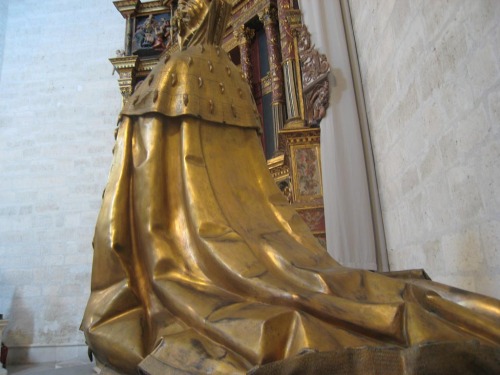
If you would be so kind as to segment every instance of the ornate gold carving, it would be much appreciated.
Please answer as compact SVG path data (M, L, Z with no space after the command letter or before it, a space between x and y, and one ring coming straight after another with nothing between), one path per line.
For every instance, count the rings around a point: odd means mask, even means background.
M292 30L302 27L302 14L300 10L296 9L290 9L289 11L288 9L286 16L289 24Z
M281 130L280 133L281 135L286 138L286 143L291 145L296 144L305 144L320 143L320 128L301 128L303 129Z
M325 245L325 235L322 191L320 149L320 128L303 128L299 129L285 130L279 131L281 147L286 153L268 162L268 166L276 182L289 201L305 221L317 238ZM279 164L282 159L283 164Z
M268 160L267 159L267 164L272 176L277 182L285 178L289 178L289 169L288 165L285 164L285 158L284 154L280 154Z
M292 189L290 179L290 173L288 165L285 162L285 158L284 154L279 154L272 158L267 160L267 165L270 173L274 179L277 185L286 197L288 202L292 203L293 198L292 193Z
M290 177L292 188L293 203L299 207L309 208L315 205L322 206L323 202L320 149L320 128L300 128L302 129L284 130L279 131L280 140L285 153L285 159L289 165L290 169Z
M272 86L271 75L269 71L265 76L261 78L261 86L262 94L264 95L268 94L272 92Z
M269 7L264 8L258 15L259 18L264 25L265 26L269 24L274 24L278 22L278 12L276 8L272 6L267 6Z
M240 44L250 43L255 36L255 30L247 27L244 26L246 25L241 25L239 28L235 29L233 33L239 45Z

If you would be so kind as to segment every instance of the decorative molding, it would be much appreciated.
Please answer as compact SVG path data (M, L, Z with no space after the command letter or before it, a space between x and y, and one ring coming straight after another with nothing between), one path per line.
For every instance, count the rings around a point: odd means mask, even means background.
M133 92L133 88L135 84L136 73L139 59L138 56L119 56L108 60L113 64L114 70L118 72L119 76L118 82L119 86L124 102L128 99Z
M136 13L137 8L139 3L139 0L121 0L119 1L114 1L113 3L117 9L125 19Z
M291 145L296 144L303 144L320 143L320 128L303 128L301 129L286 129L280 131L280 135L285 138L287 143Z
M261 78L261 85L262 95L264 95L268 94L272 92L272 84L270 70L265 76Z
M250 43L255 36L255 30L250 28L246 27L243 24L233 31L233 34L239 45L240 44Z
M144 3L139 0L119 0L117 1L113 1L113 3L117 9L122 15L125 19L131 16L142 16L151 14L155 13L170 12L172 0L161 0L145 2Z
M283 153L277 156L268 160L267 161L268 168L275 181L279 182L289 177L289 168L287 164L285 164L285 157Z

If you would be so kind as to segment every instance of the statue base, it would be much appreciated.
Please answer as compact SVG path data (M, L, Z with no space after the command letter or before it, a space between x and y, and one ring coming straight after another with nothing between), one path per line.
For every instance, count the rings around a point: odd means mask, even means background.
M407 348L391 347L369 347L353 348L335 352L308 352L298 356L256 367L248 372L248 375L262 375L285 374L352 375L377 374L391 375L410 374L444 374L449 375L492 374L500 374L500 348L491 346L483 345L476 341L462 342L428 343Z

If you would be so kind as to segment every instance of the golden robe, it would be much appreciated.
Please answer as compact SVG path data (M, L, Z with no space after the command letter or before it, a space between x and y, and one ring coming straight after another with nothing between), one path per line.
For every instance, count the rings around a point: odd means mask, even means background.
M100 362L123 373L165 374L174 373L295 373L401 373L442 357L449 366L466 361L473 370L499 368L500 304L497 300L445 286L417 277L390 277L368 271L344 268L331 258L277 188L267 168L258 135L259 123L255 104L240 71L218 47L209 44L193 46L161 61L124 107L118 129L113 162L95 232L91 294L82 325L89 348ZM451 369L437 359L438 369Z

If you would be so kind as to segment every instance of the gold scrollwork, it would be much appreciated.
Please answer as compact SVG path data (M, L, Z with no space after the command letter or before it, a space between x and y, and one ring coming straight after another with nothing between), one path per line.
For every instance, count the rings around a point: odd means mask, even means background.
M235 37L239 44L243 44L251 42L252 40L255 36L255 30L247 27L245 25L241 25L236 29L235 29L233 33Z
M274 24L278 22L278 12L276 8L272 6L269 6L265 8L260 12L259 12L258 16L261 21L265 26L269 24Z

